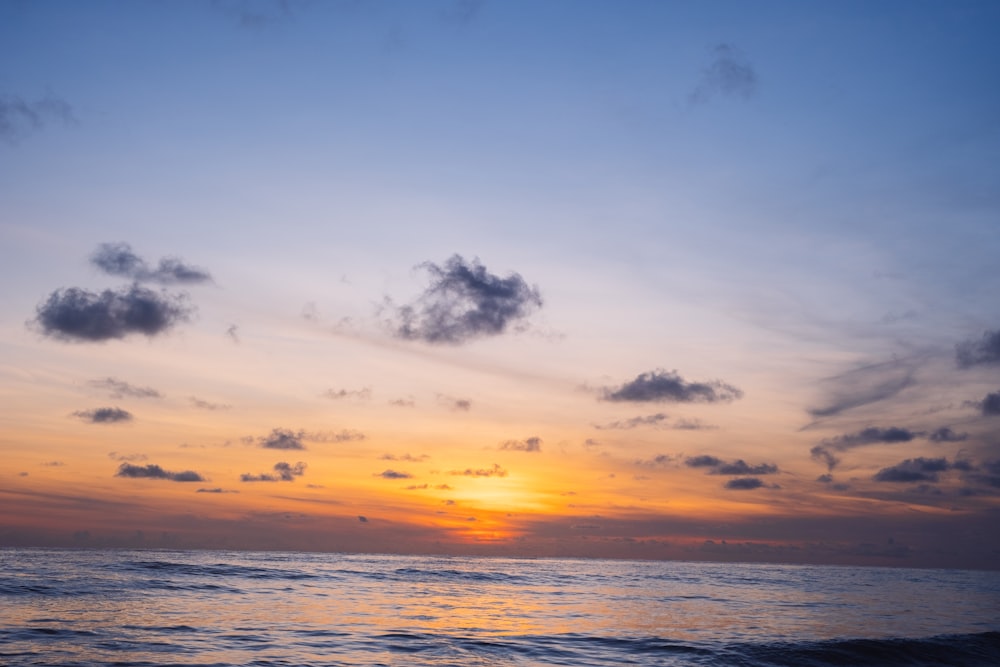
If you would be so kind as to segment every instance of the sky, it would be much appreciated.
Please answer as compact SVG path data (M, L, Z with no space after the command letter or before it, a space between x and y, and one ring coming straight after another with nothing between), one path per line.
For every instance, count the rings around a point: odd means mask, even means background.
M266 0L0 1L0 546L195 548L594 557L988 568L1000 564L1000 44L1000 5L991 1L763 2Z

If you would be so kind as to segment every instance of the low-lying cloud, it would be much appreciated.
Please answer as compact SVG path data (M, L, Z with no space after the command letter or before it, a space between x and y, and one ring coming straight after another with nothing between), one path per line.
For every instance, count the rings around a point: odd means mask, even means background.
M762 475L775 474L779 472L777 465L769 463L762 463L754 465L748 464L742 458L727 462L709 454L686 458L684 462L688 467L708 469L708 474L737 476L735 475Z
M522 440L507 440L500 444L499 449L504 450L513 451L534 452L536 453L541 451L542 439L536 436L532 436Z
M120 465L115 475L116 477L154 479L178 482L203 482L207 480L198 473L190 470L178 472L174 472L165 470L160 466L155 464L137 465L125 462Z
M101 407L87 410L77 411L71 414L89 423L101 424L128 422L133 420L133 415L126 410L116 407Z
M419 266L430 275L430 283L423 292L413 303L397 307L386 306L393 309L389 323L395 336L408 340L418 340L433 344L458 345L475 339L500 335L524 320L543 304L538 287L531 286L516 272L503 277L491 273L476 259L468 261L456 254L447 260L442 267L429 261Z
M109 397L119 399L127 397L132 398L163 398L163 395L158 391L150 387L144 387L133 385L127 382L111 377L101 379L88 381L88 385L95 388L104 390L108 392Z
M145 260L136 254L128 243L120 242L116 243L101 243L90 259L91 263L106 274L126 278L136 282L151 282L164 285L177 284L196 284L212 281L211 275L205 270L186 264L178 258L168 257L160 259L155 268L149 266Z
M493 467L482 469L474 469L468 468L464 470L453 470L449 472L450 475L459 476L484 477L506 477L508 472L504 469L494 462Z
M295 478L303 475L308 464L300 461L293 465L286 462L278 462L273 467L273 473L262 473L256 475L248 473L241 474L240 479L241 482L292 482Z
M964 341L956 346L956 360L959 367L966 368L978 365L1000 363L1000 330L995 331L986 331L980 339Z
M601 400L617 402L677 402L704 403L727 402L743 397L743 391L722 381L689 382L680 377L676 371L667 371L660 368L650 372L644 373L616 388L606 387L601 390Z
M179 323L189 321L193 311L184 294L172 295L162 291L156 292L136 284L115 291L108 289L98 293L74 287L55 290L47 300L38 306L34 322L44 335L63 341L98 342L123 338L134 333L152 337L166 332Z

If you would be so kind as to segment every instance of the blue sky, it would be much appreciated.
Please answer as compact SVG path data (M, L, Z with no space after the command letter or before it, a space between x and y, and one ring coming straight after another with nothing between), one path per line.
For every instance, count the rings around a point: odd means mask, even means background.
M0 272L0 392L12 410L3 418L9 499L41 513L37 528L0 520L0 542L62 543L66 531L34 504L64 492L74 499L136 497L144 511L120 524L156 523L164 534L186 534L173 518L187 512L218 522L233 544L255 546L232 517L271 504L333 503L315 521L365 515L369 520L331 548L376 548L379 511L395 529L413 530L413 551L434 543L496 550L678 557L760 517L828 516L831 551L812 551L800 528L729 536L750 545L795 546L820 561L868 557L927 564L983 565L1000 545L973 537L941 556L925 530L900 528L900 513L922 512L965 536L996 520L1000 434L987 397L1000 390L998 180L1000 125L999 7L989 2L432 2L219 0L215 2L0 2ZM45 326L40 310L60 288L121 294L133 283L190 308L163 329L103 338ZM288 501L238 482L275 464L262 441L275 428L310 433L355 429L366 436L336 451L311 449L308 473L318 480ZM452 496L414 499L420 490L372 480L385 454L411 464L415 481L498 464L510 473L498 488L452 488ZM241 492L211 505L170 479L116 477L111 453L200 473L215 488ZM722 466L696 466L699 455L778 468L727 488ZM464 309L475 318L493 312L493 329L458 319L459 340L434 341L427 333ZM145 262L146 273L110 273L93 260L102 247ZM154 273L163 257L211 276L181 284ZM492 528L469 536L436 520L458 508ZM599 535L558 536L590 514L619 520ZM875 539L855 520L863 513L883 518L874 533L909 551L860 548ZM690 511L712 517L704 534L689 526L648 527ZM653 394L625 404L606 397L645 376ZM130 413L126 424L79 423L110 406ZM111 545L125 539L95 517L89 533ZM160 398L111 391L107 379L156 390ZM691 388L736 386L740 397L716 400ZM625 538L665 547L629 553ZM963 345L980 356L964 365L955 351ZM291 532L279 546L304 546ZM955 438L932 439L945 426Z

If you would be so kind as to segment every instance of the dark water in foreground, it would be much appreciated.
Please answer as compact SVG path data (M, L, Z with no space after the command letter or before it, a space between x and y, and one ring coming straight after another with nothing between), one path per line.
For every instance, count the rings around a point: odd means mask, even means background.
M939 665L1000 666L1000 572L548 559L536 560L321 554L0 549L0 665L213 665L309 666L313 665L516 666L554 665L785 666L869 665L878 667Z

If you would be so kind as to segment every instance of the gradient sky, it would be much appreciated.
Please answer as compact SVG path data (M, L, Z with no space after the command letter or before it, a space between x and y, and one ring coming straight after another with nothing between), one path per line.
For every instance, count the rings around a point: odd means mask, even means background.
M994 2L305 1L2 1L0 18L0 545L201 547L581 556L997 567L1000 557L1000 5Z

